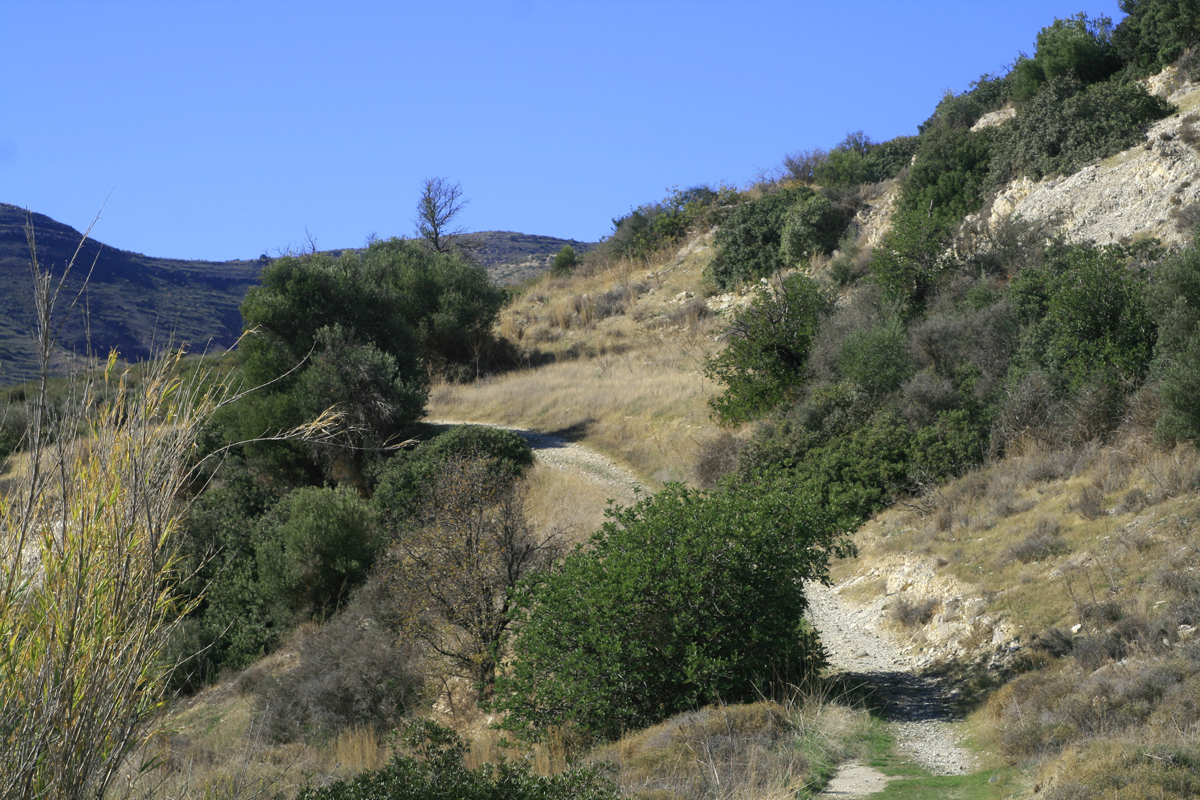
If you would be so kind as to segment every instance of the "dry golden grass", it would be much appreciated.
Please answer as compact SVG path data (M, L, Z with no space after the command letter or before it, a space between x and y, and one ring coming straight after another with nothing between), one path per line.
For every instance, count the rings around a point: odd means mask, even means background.
M560 433L627 464L651 484L690 478L698 447L717 434L706 403L717 387L702 374L703 360L718 347L722 320L703 305L703 271L711 252L705 237L698 237L679 251L648 262L621 260L589 274L559 278L546 277L535 283L503 313L497 333L554 361L467 384L443 384L434 388L429 401L429 417L507 425ZM599 307L621 308L610 316L600 317Z
M1177 522L1200 513L1200 452L1189 445L1165 450L1140 435L1128 434L1109 445L1094 443L1075 448L1051 448L1033 443L1009 457L942 486L924 498L887 509L868 522L857 536L861 556L834 566L836 580L868 573L884 559L905 555L923 556L940 567L940 572L968 586L973 594L987 599L989 611L1001 612L1027 637L1052 627L1068 628L1080 622L1079 607L1103 598L1121 597L1132 604L1156 602L1154 575L1188 551ZM883 592L882 580L870 584Z
M794 797L804 792L820 791L836 766L856 754L870 722L867 713L811 697L783 704L767 700L745 705L716 706L678 715L658 725L631 734L591 753L588 760L606 765L624 794L668 800L679 798L765 799Z

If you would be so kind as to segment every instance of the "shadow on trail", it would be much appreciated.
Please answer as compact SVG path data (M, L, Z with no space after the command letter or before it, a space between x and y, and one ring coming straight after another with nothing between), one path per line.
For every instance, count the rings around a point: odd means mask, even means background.
M944 679L898 671L856 672L842 671L831 678L835 692L857 700L885 720L902 722L953 721L963 718L956 705L956 692L947 687Z

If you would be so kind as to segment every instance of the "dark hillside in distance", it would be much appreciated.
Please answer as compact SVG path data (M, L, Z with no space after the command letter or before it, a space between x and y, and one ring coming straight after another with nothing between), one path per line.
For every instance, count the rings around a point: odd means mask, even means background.
M108 247L89 238L77 257L59 306L62 311L80 289L90 267L93 271L79 305L67 319L59 337L60 355L106 355L114 348L126 360L142 359L171 342L188 345L189 352L222 350L234 345L243 327L239 307L248 289L256 284L268 258L219 262L156 258ZM34 309L29 268L30 256L26 233L27 218L32 221L39 264L59 276L76 251L83 234L48 217L0 202L0 385L16 384L35 376L36 360L32 337ZM581 255L595 245L563 239L510 232L489 231L470 235L480 246L472 255L500 285L510 285L545 271L554 255L568 243Z
M170 342L188 345L191 352L229 348L241 332L239 305L249 287L256 283L265 260L214 262L156 258L108 247L89 238L80 250L60 303L60 312L79 291L90 268L92 273L78 307L69 315L58 339L63 355L93 353L104 357L114 348L125 360L141 359ZM32 221L39 265L60 276L83 238L78 230L42 215L0 202L0 384L13 384L34 376L36 365L32 336L34 311L26 223Z
M494 282L500 285L512 285L544 272L550 265L554 257L564 246L570 245L580 257L597 244L546 236L533 235L507 231L485 231L471 234L470 237L483 245L473 252L473 259L488 271Z

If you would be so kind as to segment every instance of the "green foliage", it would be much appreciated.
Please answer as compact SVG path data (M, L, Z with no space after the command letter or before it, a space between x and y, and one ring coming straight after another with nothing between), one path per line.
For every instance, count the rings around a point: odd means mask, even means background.
M1158 322L1158 339L1156 347L1156 370L1160 378L1160 393L1166 404L1166 410L1158 426L1160 435L1168 439L1196 439L1200 434L1200 238L1196 238L1189 247L1165 260L1158 268L1152 292L1152 303Z
M1018 61L1013 71L1013 93L1018 101L1027 101L1033 98L1045 82L1070 75L1087 84L1105 80L1119 68L1120 63L1113 45L1112 20L1102 15L1091 20L1084 12L1065 19L1056 19L1052 25L1042 29L1037 36L1037 48L1033 59L1023 58Z
M715 239L717 251L710 267L710 276L719 287L730 288L738 283L771 275L789 265L783 251L783 237L794 209L803 205L793 225L796 250L788 251L795 256L799 251L812 252L814 248L824 251L833 247L846 222L840 214L832 213L811 188L795 187L780 190L753 201L740 204L717 232Z
M570 274L574 271L578 264L578 258L574 249L571 245L564 245L562 249L555 255L551 268L552 274L561 276Z
M361 584L382 548L383 541L371 507L349 488L305 487L290 492L264 518L262 538L256 552L262 590L270 599L275 619L285 624L311 617L324 617L335 611L352 589Z
M988 188L994 136L994 129L988 128L977 132L948 125L939 125L921 134L913 165L904 182L899 205L902 210L923 212L945 227L956 224L964 215L978 211L982 204L984 191Z
M235 462L223 469L220 485L201 494L192 504L182 532L181 552L194 576L184 587L194 598L203 595L175 645L181 656L189 659L176 679L179 688L195 691L216 677L223 668L242 669L274 646L281 634L270 612L268 598L259 581L257 551L261 539L259 519L277 500L260 486L245 469Z
M626 257L644 258L661 248L671 245L697 226L714 224L720 216L722 207L736 200L736 191L724 185L714 189L704 184L684 190L676 189L661 202L647 203L633 210L627 215L613 220L614 232L604 244L604 248Z
M896 390L913 372L912 360L909 354L907 332L901 320L889 319L881 325L870 329L853 332L843 340L837 360L838 371L842 378L858 387L869 396L877 397Z
M822 665L822 652L802 616L806 606L801 578L826 579L829 557L848 553L852 547L829 514L806 494L784 487L704 493L673 484L629 508L610 508L610 521L542 582L524 585L515 605L521 631L514 644L512 671L498 680L495 708L506 712L505 725L533 739L549 727L566 726L586 739L616 739L622 732L655 723L679 711L718 701L731 702L757 697L778 682L796 681Z
M717 416L724 424L745 421L772 410L801 385L819 319L831 306L830 299L816 282L804 275L797 273L780 282L774 290L762 289L747 308L738 312L726 332L727 348L705 361L705 374L725 386L725 391L709 401Z
M521 477L534 461L533 451L523 437L512 431L480 425L459 425L420 444L411 451L401 451L387 461L381 471L372 501L375 508L392 527L401 526L412 517L426 488L451 460L465 458L485 459L496 478L510 481Z
M1014 122L1005 126L996 145L993 173L995 181L1006 181L1021 173L1037 180L1047 175L1070 174L1092 160L1103 158L1133 146L1139 141L1149 123L1170 114L1174 108L1160 98L1151 95L1138 83L1101 83L1087 86L1071 74L1050 79L1022 110Z
M918 209L895 212L891 228L877 249L873 252L870 269L875 278L890 297L905 304L914 312L919 311L936 287L953 266L943 256L950 235L945 224Z
M1130 268L1125 250L1115 247L1099 248L1078 244L1042 269L1022 271L1009 289L1025 322L1018 360L1024 370L1035 364L1057 377L1064 389L1072 392L1097 381L1129 391L1145 377L1158 333L1146 299L1146 280L1137 268Z
M839 235L845 226L844 215L824 196L814 195L799 200L789 209L785 217L780 246L780 257L783 262L794 266L802 264L815 254L829 252L836 247Z
M548 777L534 775L526 762L505 761L497 765L486 764L471 770L462 764L468 747L456 733L431 721L417 718L408 724L400 743L416 755L397 754L380 770L364 773L349 781L338 781L319 787L310 786L301 790L297 800L617 800L619 794L613 786L599 775L598 770L574 767Z
M1119 23L1113 33L1113 44L1123 63L1133 74L1152 74L1180 58L1187 49L1200 44L1200 0L1121 0L1120 7L1128 16Z
M968 91L958 95L948 90L930 118L918 128L922 132L940 127L948 127L956 129L970 129L985 114L999 109L1011 98L1011 81L1010 76L1001 77L990 74L986 74L971 83Z
M248 444L246 452L268 471L294 483L312 482L320 473L305 462L318 462L327 478L361 484L361 471L381 446L420 416L427 394L428 370L466 369L490 339L492 325L504 300L504 292L490 284L485 272L452 253L438 253L416 242L394 239L376 242L360 253L347 251L337 258L321 253L277 259L263 272L262 285L250 291L242 308L247 327L256 331L241 346L244 374L251 383L267 385L231 409L225 417L230 439L249 440L299 425L332 405L341 414L341 424L331 431L337 439L315 448L269 442Z
M849 133L844 141L827 153L821 150L788 156L783 163L790 178L810 183L817 183L827 187L846 188L866 183L874 183L894 177L909 164L917 146L917 136L903 136L881 143L875 143L862 131Z

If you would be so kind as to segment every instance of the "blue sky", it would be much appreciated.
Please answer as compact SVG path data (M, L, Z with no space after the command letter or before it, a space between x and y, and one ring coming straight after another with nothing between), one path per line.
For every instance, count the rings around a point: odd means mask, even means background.
M502 0L471 2L132 0L0 0L0 199L83 229L104 205L94 236L109 245L157 256L222 260L273 254L311 238L322 248L357 247L370 235L410 235L421 179L440 175L460 183L469 202L461 217L463 226L595 240L611 232L611 219L679 187L723 181L742 186L795 150L834 146L847 132L861 129L877 141L915 132L947 89L960 92L983 73L1003 71L1021 51L1031 54L1038 29L1079 11L1121 19L1116 0L846 0L838 1Z

